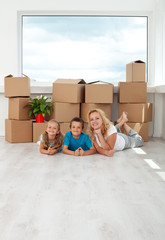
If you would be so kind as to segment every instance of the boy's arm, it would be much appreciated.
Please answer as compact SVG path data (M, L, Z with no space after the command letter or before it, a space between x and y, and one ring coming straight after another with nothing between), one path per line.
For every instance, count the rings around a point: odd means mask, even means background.
M93 145L90 149L90 150L85 151L81 148L80 152L80 156L84 156L91 155L96 153L96 150L94 146Z
M79 156L79 149L78 149L75 151L69 150L67 145L63 145L63 153L76 156Z

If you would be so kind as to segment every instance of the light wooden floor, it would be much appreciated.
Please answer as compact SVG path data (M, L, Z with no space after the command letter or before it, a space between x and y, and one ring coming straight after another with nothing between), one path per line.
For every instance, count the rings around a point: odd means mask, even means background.
M1 136L0 144L0 240L117 240L165 240L165 141L158 139L152 139L141 148L128 150L117 152L113 158L110 158L96 154L96 155L84 157L73 157L60 153L54 156L41 155L39 152L39 147L36 143L11 144L7 142Z

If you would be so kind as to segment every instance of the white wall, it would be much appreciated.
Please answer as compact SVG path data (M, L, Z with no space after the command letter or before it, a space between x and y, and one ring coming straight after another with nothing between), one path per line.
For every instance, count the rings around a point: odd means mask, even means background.
M149 35L151 39L151 42L149 46L149 61L150 65L149 76L149 80L152 85L161 84L161 85L165 84L165 46L165 22L165 0L116 0L46 0L7 0L1 3L0 12L0 81L0 85L3 85L4 76L11 74L18 76L18 52L19 48L18 43L18 11L25 11L46 11L49 13L55 11L62 11L60 12L69 11L86 12L88 13L92 11L103 12L108 12L116 14L120 14L138 12L142 14L149 11L151 16L150 21ZM165 117L165 111L163 102L165 97L162 93L158 101L155 101L155 108L157 109L156 122L159 115L162 117L159 121L159 127L154 129L154 136L165 136L165 128L163 120ZM4 135L4 119L7 118L7 101L1 93L0 100L0 135ZM163 112L160 112L159 104L162 105ZM157 122L153 125L156 126Z

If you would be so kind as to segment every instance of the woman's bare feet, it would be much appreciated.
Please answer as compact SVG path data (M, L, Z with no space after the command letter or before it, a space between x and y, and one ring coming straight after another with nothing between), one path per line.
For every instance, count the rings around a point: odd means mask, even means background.
M124 122L127 122L128 120L127 115L129 114L127 112L123 112L119 119L116 121L118 125L118 123L120 123L124 118ZM124 123L123 122L123 124L124 124Z

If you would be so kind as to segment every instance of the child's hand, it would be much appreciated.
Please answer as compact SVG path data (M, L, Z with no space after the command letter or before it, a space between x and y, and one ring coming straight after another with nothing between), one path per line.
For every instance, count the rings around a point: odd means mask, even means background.
M52 155L58 152L58 150L56 149L54 149L50 147L48 149L48 154L51 155Z
M79 147L74 153L75 156L80 156L80 154Z
M85 152L80 146L79 151L79 155L82 156L83 156Z

